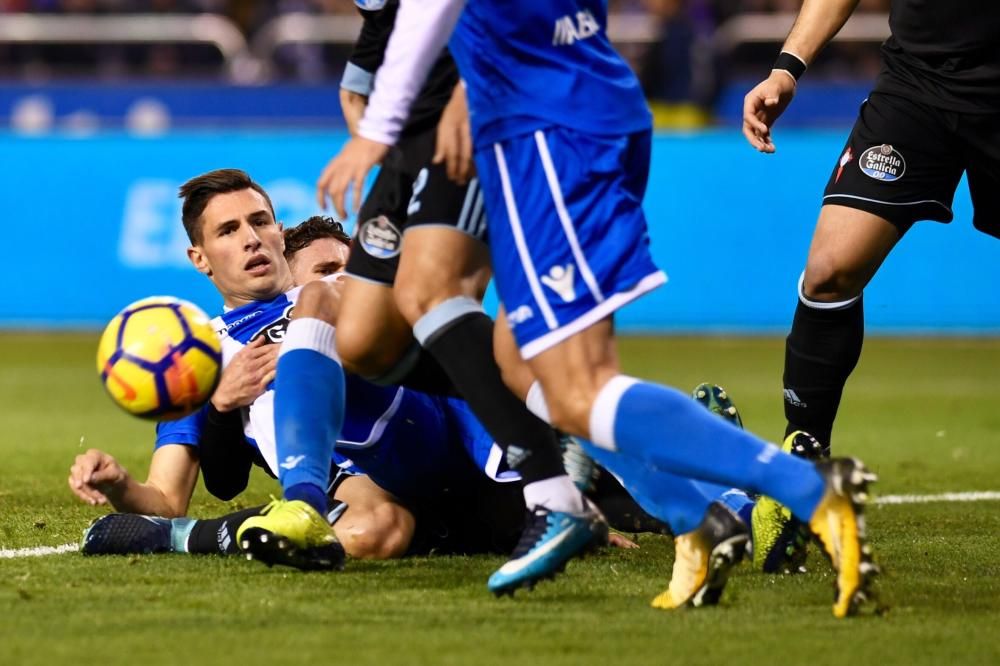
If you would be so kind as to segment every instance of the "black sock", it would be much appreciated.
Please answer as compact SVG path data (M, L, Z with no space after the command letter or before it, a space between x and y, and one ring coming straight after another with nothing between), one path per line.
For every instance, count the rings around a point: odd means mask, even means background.
M194 554L223 554L227 555L239 553L240 549L236 541L236 535L239 528L246 519L260 514L263 505L239 511L217 518L196 520L187 542L187 552Z
M843 308L823 309L808 306L800 300L795 313L791 331L787 338L783 381L784 387L784 408L787 421L786 436L796 430L803 430L814 436L829 453L833 425L841 399L844 386L860 357L864 334L863 299L859 298Z
M604 515L612 528L624 532L673 535L669 525L647 513L634 499L612 474L600 467L592 492L587 493Z
M414 342L394 367L380 376L366 379L377 385L400 385L413 390L428 394L450 397L460 397L451 379L435 358L418 343Z
M520 473L525 484L565 474L555 432L551 427L529 412L523 401L517 398L505 385L493 354L493 321L481 311L465 312L422 336L422 344L446 371L460 394L486 429L507 452L509 465Z

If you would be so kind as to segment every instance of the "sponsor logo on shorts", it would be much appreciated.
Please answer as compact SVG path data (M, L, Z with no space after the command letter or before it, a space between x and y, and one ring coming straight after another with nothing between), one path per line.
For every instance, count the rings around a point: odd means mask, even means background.
M531 307L526 304L522 304L507 314L507 320L510 328L514 328L516 325L520 324L533 317L533 312Z
M903 156L889 144L881 144L883 145L870 147L859 156L859 166L864 174L874 179L886 182L892 182L898 180L904 175L906 166Z
M384 215L380 215L363 223L357 233L357 239L364 251L374 257L381 259L387 259L397 256L400 252L401 234L398 228Z
M574 277L575 271L575 266L571 263L564 266L558 265L552 266L548 273L540 276L541 282L554 291L567 303L575 299Z
M838 168L837 173L835 179L835 183L839 182L839 180L842 174L844 167L848 164L853 160L853 155L852 151L850 147L848 147L845 152L840 159Z

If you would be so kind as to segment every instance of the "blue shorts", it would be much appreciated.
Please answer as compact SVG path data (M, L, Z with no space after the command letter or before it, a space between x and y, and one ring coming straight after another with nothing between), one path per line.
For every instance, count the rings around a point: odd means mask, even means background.
M560 127L552 127L517 136L477 150L476 161L487 210L492 260L498 293L523 356L527 360L614 313L618 308L667 281L666 275L655 266L650 255L647 225L641 206L648 176L652 133L645 131L623 136L595 136Z
M341 440L335 449L334 462L341 469L366 474L379 486L400 499L417 500L440 493L445 488L466 485L473 479L489 477L499 481L517 481L521 477L508 470L499 449L464 401L428 395L407 390L395 414L385 425L379 437L367 445L354 447Z

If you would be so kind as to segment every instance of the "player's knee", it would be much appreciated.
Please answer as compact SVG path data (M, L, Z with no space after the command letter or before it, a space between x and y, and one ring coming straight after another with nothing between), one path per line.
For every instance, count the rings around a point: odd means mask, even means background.
M823 253L816 253L810 256L803 279L802 292L808 299L824 302L832 302L850 299L858 295L864 286L857 275L843 266L833 254Z
M345 530L337 532L348 556L361 559L391 559L405 554L413 535L413 519L407 510L396 504L387 502L371 509L359 516L355 516Z
M341 359L342 364L347 371L364 377L374 377L385 373L394 364L396 359L395 350L388 349L388 345L379 345L379 336L361 326L351 326L349 322L341 322L337 329L336 340L337 352Z
M321 281L313 281L302 286L296 302L294 316L298 318L308 317L322 320L332 324L336 321L336 316L339 303L339 294L332 284Z

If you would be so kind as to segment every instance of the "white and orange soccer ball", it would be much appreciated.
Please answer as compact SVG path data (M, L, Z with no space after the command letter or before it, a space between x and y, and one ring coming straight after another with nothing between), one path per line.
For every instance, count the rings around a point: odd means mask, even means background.
M97 368L103 385L114 402L130 414L154 420L174 420L195 412L210 398L218 382L222 361L220 340L207 315L192 303L172 297L158 296L140 300L129 305L113 318L104 331L97 350Z

